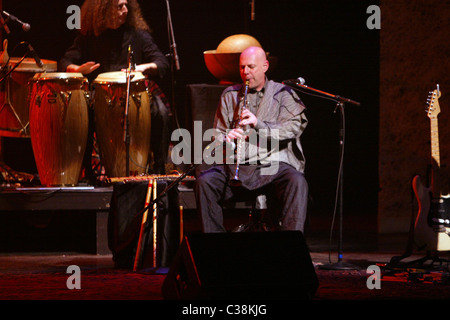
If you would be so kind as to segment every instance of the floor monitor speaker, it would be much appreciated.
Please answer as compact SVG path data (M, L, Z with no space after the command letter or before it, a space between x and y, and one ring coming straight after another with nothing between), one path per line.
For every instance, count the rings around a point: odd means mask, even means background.
M164 298L169 300L218 299L308 299L313 297L318 286L318 281L303 234L299 231L285 231L277 232L210 233L192 234L185 237L176 254L162 287L162 291Z

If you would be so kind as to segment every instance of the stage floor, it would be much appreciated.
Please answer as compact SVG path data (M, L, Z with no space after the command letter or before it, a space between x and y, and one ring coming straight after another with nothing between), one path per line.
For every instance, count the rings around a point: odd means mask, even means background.
M319 282L319 286L314 297L313 301L357 300L362 301L436 299L437 300L450 299L450 281L448 263L429 265L400 265L393 268L389 263L393 257L400 256L405 252L408 238L408 234L381 235L376 233L376 215L346 214L343 233L342 262L352 264L354 268L346 270L330 270L322 267L338 261L337 231L333 231L331 245L329 238L330 214L313 214L308 221L305 231L305 238ZM21 250L14 252L11 248L0 252L0 300L17 300L21 301L40 300L115 300L128 301L132 300L159 301L156 306L171 309L171 305L165 304L161 288L167 274L168 268L162 270L157 274L148 270L135 271L115 268L111 254L94 254L90 251L62 250L52 251L47 248L69 248L68 244L81 242L87 236L56 226L57 234L50 233L43 236L40 232L32 236L27 233L18 238L17 233L4 227L11 235L9 243L17 242ZM184 216L184 232L199 232L200 224L195 210L186 210ZM367 283L369 276L367 268L374 265L380 267L381 275L380 288L369 289ZM227 216L230 229L248 221L248 215L237 210L231 210ZM80 270L80 289L69 289L67 283L71 281L72 272L69 266L78 266ZM424 252L414 252L409 257L402 259L402 263L425 257ZM29 251L22 248L30 242L37 245L29 247L48 249ZM99 233L94 224L92 235L94 244L99 240ZM47 240L54 244L61 242L60 246L50 246L41 239ZM86 229L86 217L78 217L82 221L83 229ZM102 235L106 237L105 220L101 224L104 228ZM41 230L40 224L33 223L34 228ZM71 237L63 237L62 233L70 233ZM106 209L101 206L95 205L94 209ZM439 258L449 258L447 253ZM8 214L11 219L16 216Z
M161 289L167 270L159 270L161 274L155 274L146 270L135 272L131 270L115 269L111 255L102 255L71 253L35 253L4 253L0 255L0 300L7 300L163 300ZM331 262L337 262L337 251L328 251L328 240L324 238L311 238L307 240L311 256L319 281L319 287L313 300L318 301L347 300L385 300L450 299L450 282L448 276L448 264L420 267L416 265L386 268L392 257L402 255L404 247L406 235L390 235L379 238L379 250L359 250L357 245L353 246L349 243L341 261L351 264L360 269L340 270L327 270L320 267ZM368 289L367 284L367 267L371 265L379 265L382 271L380 289ZM72 265L80 266L80 289L68 289L67 282L72 273L67 268ZM402 264L425 256L419 252L414 252L410 257L401 260ZM448 255L440 257L448 259Z

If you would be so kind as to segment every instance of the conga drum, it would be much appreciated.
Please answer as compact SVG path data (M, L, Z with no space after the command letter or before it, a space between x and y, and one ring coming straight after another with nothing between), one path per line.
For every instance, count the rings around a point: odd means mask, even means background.
M37 73L50 72L55 72L57 69L57 62L50 60L42 60L43 64L42 68L38 66L33 58L25 58L1 85L0 96L0 136L26 138L30 138L29 119L29 105L28 101L29 87L29 83ZM11 57L8 66L9 70L15 66L22 59Z
M127 156L130 171L134 174L146 174L149 156L151 133L151 95L147 89L145 76L139 72L132 72L131 75L127 133L129 138L126 143L125 136L125 115L127 96L127 72L107 72L97 76L93 83L94 100L93 104L94 110L96 140L100 153L101 161L108 177L122 177L130 175L130 172L126 172ZM129 152L127 153L127 143L129 143Z
M88 80L79 73L41 73L35 75L30 83L30 127L31 141L37 169L42 185L53 186L78 185L84 155L86 147L88 131Z

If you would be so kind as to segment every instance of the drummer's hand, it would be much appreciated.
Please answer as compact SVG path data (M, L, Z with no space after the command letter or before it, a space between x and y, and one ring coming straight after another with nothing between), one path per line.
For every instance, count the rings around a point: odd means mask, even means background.
M148 74L153 76L158 74L157 65L154 63L148 63L144 64L136 65L134 69L131 71L140 72L145 75ZM125 72L128 70L126 69L121 69L121 71Z
M154 76L158 74L158 68L156 64L152 62L150 63L136 65L135 71L138 72L140 72L144 74L148 74Z
M69 72L75 72L85 74L89 74L101 66L99 65L101 64L90 61L91 62L87 62L79 66L77 65L70 65L68 66L66 71Z

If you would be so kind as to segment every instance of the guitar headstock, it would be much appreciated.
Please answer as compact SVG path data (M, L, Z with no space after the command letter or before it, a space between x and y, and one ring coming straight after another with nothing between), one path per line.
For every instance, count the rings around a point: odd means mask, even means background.
M428 105L427 106L427 114L429 118L433 118L437 116L440 112L440 108L438 100L440 98L441 94L440 90L439 89L439 85L437 85L437 89L433 90L435 91L430 92L427 101Z

